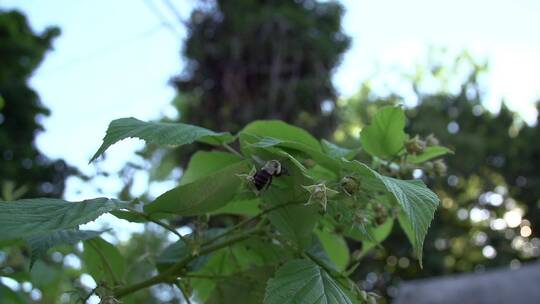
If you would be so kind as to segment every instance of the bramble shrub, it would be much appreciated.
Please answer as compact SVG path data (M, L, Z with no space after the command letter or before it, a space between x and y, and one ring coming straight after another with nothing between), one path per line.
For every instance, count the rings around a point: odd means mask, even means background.
M420 180L400 180L419 167L427 174L442 174L445 169L444 162L435 159L452 152L439 144L431 135L426 138L411 137L404 132L405 116L400 107L386 107L377 112L371 123L360 132L360 149L347 149L324 140L319 141L302 129L279 121L255 121L236 134L214 132L205 128L184 124L144 122L133 118L115 119L109 126L101 146L91 160L95 160L117 141L132 137L140 138L151 144L162 146L179 146L197 142L214 146L214 151L199 151L193 155L178 185L150 202L128 202L106 198L98 198L77 202L46 198L28 199L0 203L1 241L25 240L31 254L29 267L56 245L83 243L82 260L85 269L97 283L98 287L92 291L105 303L113 302L142 289L161 283L176 285L188 299L197 303L258 303L273 304L296 303L374 303L377 296L362 290L349 277L358 266L361 258L385 239L397 221L409 239L421 265L423 241L439 202L438 197ZM127 280L130 275L122 263L122 255L116 247L99 236L103 231L80 230L78 226L93 220L105 213L111 213L118 218L134 222L152 222L170 231L178 240L162 250L155 260L154 276ZM194 232L182 236L177 230L179 216L190 224ZM228 215L230 221L211 221ZM355 159L370 161L370 166ZM349 247L358 248L351 253Z

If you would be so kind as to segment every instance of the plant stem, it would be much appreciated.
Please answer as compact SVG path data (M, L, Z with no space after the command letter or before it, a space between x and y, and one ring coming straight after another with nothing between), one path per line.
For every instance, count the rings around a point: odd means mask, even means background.
M225 149L239 157L243 159L245 159L245 156L240 153L229 145L230 144L224 143L222 145Z
M86 304L92 295L95 294L97 290L100 286L99 283L97 286L93 288L89 294L82 300L82 304Z
M144 288L157 284L169 281L178 276L190 262L197 258L197 257L206 255L223 248L247 239L263 231L259 229L255 229L238 235L220 243L203 246L198 254L192 254L182 259L165 271L153 277L141 282L119 289L115 291L115 298L120 298Z
M138 215L149 221L154 223L171 232L176 235L179 239L183 241L184 243L189 244L189 240L184 237L173 227L159 220L154 219L149 215L145 213L137 211L137 210L129 208L128 210L133 213Z
M186 301L188 303L186 304L191 304L191 303L188 293L183 286L179 283L177 285L182 294L182 295Z

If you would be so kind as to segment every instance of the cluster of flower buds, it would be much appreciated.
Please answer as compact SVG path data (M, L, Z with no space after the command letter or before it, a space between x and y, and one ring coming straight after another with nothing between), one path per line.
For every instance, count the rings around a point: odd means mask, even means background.
M429 135L423 139L418 135L414 136L413 138L409 139L404 143L407 153L414 155L421 154L427 147L434 146L438 146L439 144L439 140L432 134Z
M373 292L367 292L358 288L357 286L351 286L350 291L352 293L358 298L362 300L362 303L372 304L376 304L378 302L377 299L381 297L377 294Z
M438 159L438 160L425 162L422 169L428 173L428 175L435 176L445 176L447 173L447 166L444 160L440 159Z

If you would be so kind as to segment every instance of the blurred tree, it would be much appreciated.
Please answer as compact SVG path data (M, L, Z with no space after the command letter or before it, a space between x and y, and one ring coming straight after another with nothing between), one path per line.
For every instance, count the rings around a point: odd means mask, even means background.
M540 126L528 126L503 104L498 114L489 113L482 105L482 88L479 84L479 80L487 70L487 65L477 63L464 52L452 65L442 65L432 62L419 68L412 77L404 80L409 82L418 102L417 106L409 108L408 115L415 123L409 127L409 133L426 136L432 133L443 143L453 148L457 154L446 158L448 163L448 176L444 178L422 177L433 185L442 199L442 207L436 215L424 246L424 269L420 270L411 260L412 255L405 236L396 232L383 243L386 250L377 250L367 257L359 268L358 276L365 288L391 294L396 290L393 285L403 279L410 279L470 271L481 271L487 267L510 265L516 267L523 261L537 258L540 254L540 240L535 227L540 227L539 174L540 146L533 144L540 135ZM362 125L369 121L374 110L384 104L405 104L405 98L395 95L378 98L367 81L356 96L339 102L339 111L343 123L334 134L335 138L347 142L355 141ZM423 171L416 171L417 178ZM413 170L406 172L412 177ZM452 90L450 83L455 83Z
M10 200L19 197L62 197L66 177L76 172L62 160L51 161L37 149L34 143L35 135L44 128L39 121L51 112L40 102L38 94L28 85L29 78L42 61L47 50L51 49L51 42L59 33L59 28L49 28L39 35L32 31L24 15L16 11L0 11L0 189L0 199ZM58 250L54 255L36 263L32 271L28 271L29 253L25 246L5 248L11 243L4 241L0 241L0 275L3 279L0 283L0 303L30 303L30 299L40 303L58 303L60 294L72 287L72 283L80 274L76 269L63 267L63 257L73 251L68 247ZM13 290L5 285L9 280L27 284L22 288ZM28 281L35 283L29 288Z
M341 31L342 6L332 1L323 3L311 0L292 1L288 0L271 1L259 0L218 0L213 3L204 5L194 11L188 24L189 33L182 53L188 62L184 72L173 81L179 91L178 107L183 121L204 126L216 130L238 131L240 127L255 119L280 119L303 127L318 135L328 135L333 129L337 120L333 110L336 97L331 78L332 72L339 62L342 55L349 45L349 38Z
M0 198L10 199L14 196L36 196L59 197L63 194L65 178L73 173L73 169L69 168L63 160L51 161L36 148L34 142L36 133L43 130L40 120L45 116L49 115L49 110L40 103L38 95L28 84L29 78L44 58L45 52L51 48L51 42L60 33L58 28L48 28L42 35L35 34L29 26L24 15L15 11L8 12L0 11L0 151L0 186L2 191Z

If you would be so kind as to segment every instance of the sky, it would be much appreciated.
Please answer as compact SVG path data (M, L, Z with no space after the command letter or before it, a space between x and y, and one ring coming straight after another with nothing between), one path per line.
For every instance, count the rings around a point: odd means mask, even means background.
M44 104L51 109L52 114L42 120L46 130L37 137L37 147L51 158L62 158L83 172L90 175L100 170L116 172L129 160L134 160L134 152L143 146L142 142L135 140L124 141L110 148L106 159L93 164L87 163L100 144L108 124L113 119L132 116L144 120L154 120L164 115L173 117L176 113L169 103L176 94L167 80L181 72L183 62L180 52L186 32L164 1L156 0L47 0L0 0L0 9L18 8L27 14L32 28L39 32L52 25L61 27L62 33L31 80L32 87L36 89ZM398 88L391 75L414 69L416 65L425 61L429 47L445 47L455 53L468 49L476 58L489 60L490 72L485 80L487 107L494 112L499 108L501 99L505 98L510 108L521 113L526 122L533 123L537 113L532 103L540 98L540 77L536 76L540 68L540 0L500 0L450 1L416 0L405 1L389 0L372 1L358 0L341 1L346 9L343 24L344 31L353 38L353 43L333 77L340 96L349 96L355 93L361 83L379 71L380 82ZM69 178L65 195L67 200L80 200L95 196L93 188L86 187L77 178ZM121 180L102 177L92 182L103 189L105 195L112 196L123 186ZM179 14L185 19L189 16L194 0L178 0L173 1ZM145 176L136 178L136 183L145 184Z

